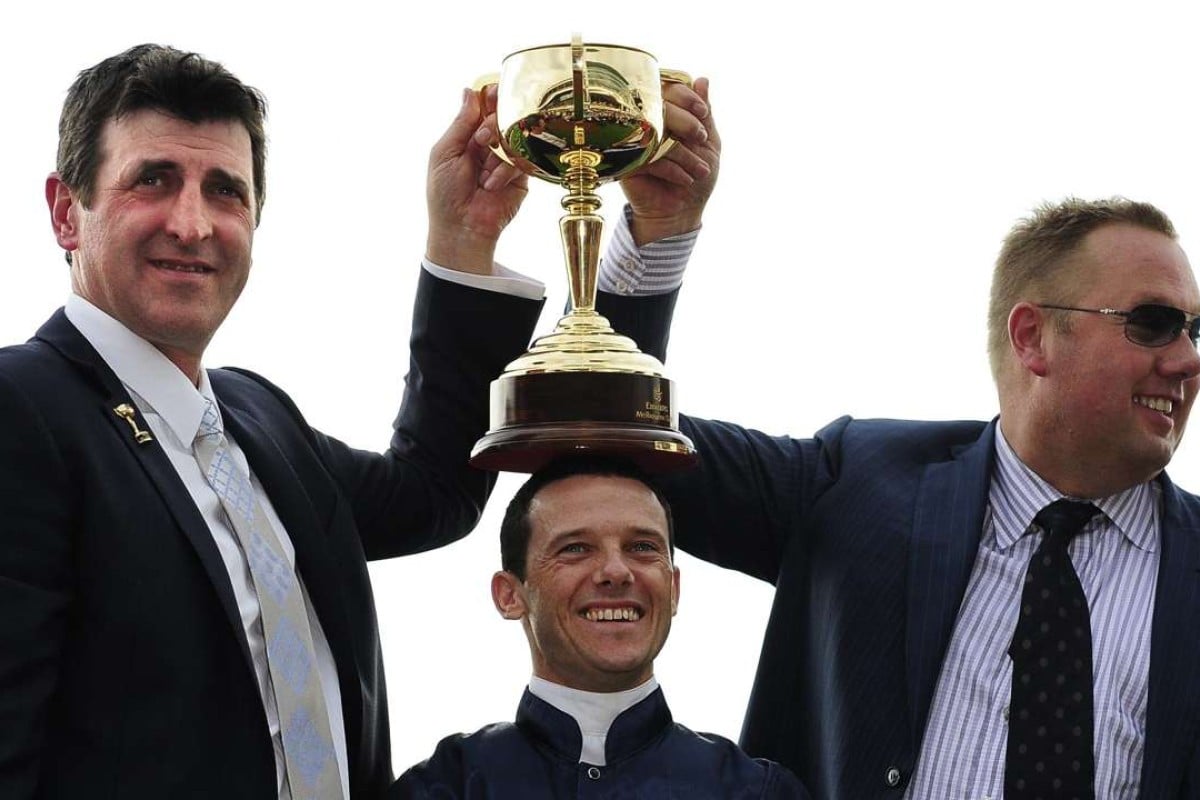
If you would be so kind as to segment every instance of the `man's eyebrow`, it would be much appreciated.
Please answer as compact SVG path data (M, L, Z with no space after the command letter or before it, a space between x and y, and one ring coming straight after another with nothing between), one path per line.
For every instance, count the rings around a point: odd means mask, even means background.
M665 548L670 548L670 541L667 533L663 530L655 528L643 527L635 527L632 531L636 538L641 539L653 539L655 543Z
M662 539L665 543L667 540L667 535L662 529L638 526L633 528L633 531L636 535Z
M587 533L587 528L573 528L559 533L553 536L547 544L547 549L552 550L556 549L565 541L577 538Z
M229 184L248 196L250 193L250 185L245 179L239 176L220 168L212 168L206 174L206 181Z
M132 171L138 174L150 172L177 171L179 167L178 163L169 159L146 159L140 161L135 164Z

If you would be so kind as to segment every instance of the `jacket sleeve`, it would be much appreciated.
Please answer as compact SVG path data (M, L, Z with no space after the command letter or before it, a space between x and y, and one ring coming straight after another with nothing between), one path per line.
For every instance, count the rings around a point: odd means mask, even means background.
M495 473L472 468L467 461L474 443L487 431L489 416L489 383L527 346L542 303L441 280L422 270L415 302L409 366L404 397L388 451L381 454L354 449L333 438L309 429L289 397L259 376L250 376L271 391L311 438L310 443L349 502L368 560L415 553L445 545L466 535L476 525L495 482Z
M694 442L699 455L698 467L662 476L661 483L671 506L677 543L686 551L705 560L775 583L784 552L790 547L804 547L797 537L803 535L805 511L832 479L835 464L829 454L839 438L847 420L839 420L812 439L771 436L734 424L681 416L680 430ZM635 298L602 293L597 308L611 320L618 331L634 339L643 350L665 360L675 293Z

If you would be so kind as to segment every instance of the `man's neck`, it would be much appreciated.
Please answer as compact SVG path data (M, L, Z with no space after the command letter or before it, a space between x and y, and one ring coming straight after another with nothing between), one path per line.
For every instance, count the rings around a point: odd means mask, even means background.
M1073 455L1068 445L1055 446L1051 437L1037 437L1028 425L1014 422L1014 417L1001 412L999 426L1000 432L1021 462L1030 470L1064 496L1079 499L1093 500L1114 495L1154 479L1158 473L1143 475L1133 473L1128 465L1111 466L1100 463L1089 463L1087 459Z

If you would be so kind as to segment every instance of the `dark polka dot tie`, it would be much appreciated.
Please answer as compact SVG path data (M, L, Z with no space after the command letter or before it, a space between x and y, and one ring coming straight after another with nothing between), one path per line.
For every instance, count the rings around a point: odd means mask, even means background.
M1042 509L1033 521L1046 532L1042 542L1030 561L1023 588L1019 616L1009 652L1013 667L1005 775L1005 800L1094 798L1093 728L1094 722L1090 618L1086 597L1067 551L1068 542L1100 511L1092 504L1060 500Z

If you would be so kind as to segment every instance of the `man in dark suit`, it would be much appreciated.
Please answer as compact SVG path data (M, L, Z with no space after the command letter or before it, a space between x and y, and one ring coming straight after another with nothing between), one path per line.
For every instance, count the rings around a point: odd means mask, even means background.
M485 97L467 91L457 118L431 154L429 247L416 301L407 389L390 448L383 456L356 451L310 428L286 395L260 376L240 370L204 370L202 353L244 286L266 183L262 97L212 61L157 45L142 45L83 71L68 93L60 123L59 169L46 180L46 196L57 241L69 256L73 296L28 342L0 353L0 797L371 798L391 781L385 690L366 560L416 552L456 540L474 526L494 477L466 467L468 449L486 427L487 382L526 345L541 302L494 291L491 257L496 239L526 194L524 179L497 164L487 148ZM710 174L686 148L672 164L689 176ZM681 139L700 122L676 105L671 114ZM701 104L690 90L673 95ZM481 338L464 317L490 332Z
M664 480L682 549L776 585L775 598L741 740L747 752L791 766L816 796L834 798L1200 797L1200 640L1193 628L1200 610L1200 499L1177 488L1163 472L1181 438L1199 382L1200 292L1169 220L1151 205L1116 199L1045 206L1010 232L996 264L989 317L989 353L1000 399L999 421L945 423L839 419L807 440L773 437L727 423L685 418L680 425L702 454L699 470ZM649 351L662 356L673 294L642 297L603 296L599 309ZM1044 513L1064 497L1084 512L1069 533ZM1068 636L1044 642L1026 630L1048 631L1083 610ZM1076 593L1040 619L1039 603L1069 590ZM1029 668L1024 653L1040 653Z
M566 798L579 796L581 782L596 798L796 799L809 797L792 773L772 762L750 758L725 737L696 733L674 721L654 674L654 660L665 644L679 600L679 570L674 564L673 529L669 507L646 475L620 460L583 457L560 460L532 475L510 502L500 532L503 570L493 575L491 587L496 608L505 619L521 621L530 650L534 673L518 707L516 722L489 725L473 734L443 738L433 755L401 776L392 794L396 800L484 800L488 798Z

